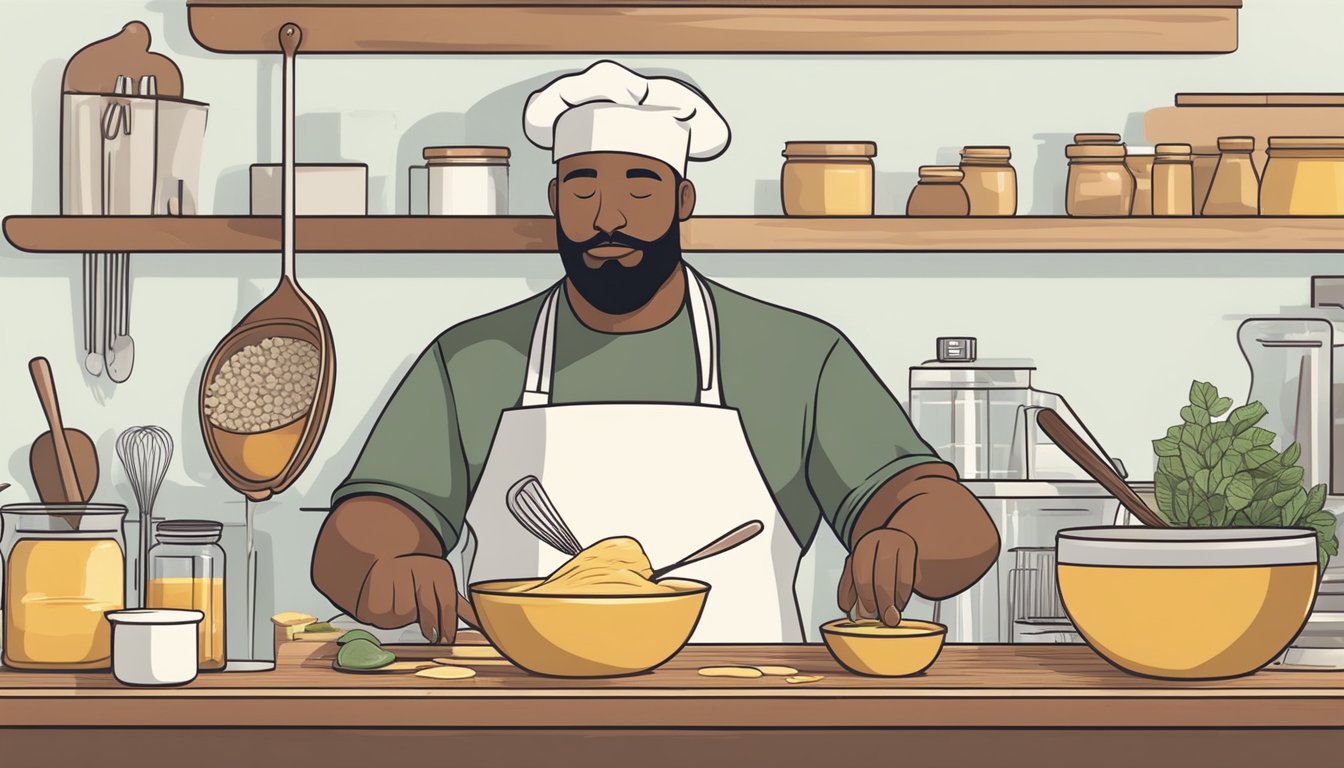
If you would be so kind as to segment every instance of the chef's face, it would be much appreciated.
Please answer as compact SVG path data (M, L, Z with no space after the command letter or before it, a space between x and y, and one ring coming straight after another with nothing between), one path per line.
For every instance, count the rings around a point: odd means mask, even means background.
M672 274L681 259L679 223L690 217L695 201L694 186L661 161L626 153L589 153L567 157L557 163L557 176L551 183L549 193L551 209L556 216L558 248L568 277L581 296L598 310L615 315L628 314L646 305Z

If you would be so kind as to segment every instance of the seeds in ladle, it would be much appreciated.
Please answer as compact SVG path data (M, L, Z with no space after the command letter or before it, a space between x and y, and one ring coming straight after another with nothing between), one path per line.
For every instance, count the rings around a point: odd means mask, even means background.
M278 428L306 414L314 402L320 360L317 348L306 341L285 337L268 337L260 342L240 349L225 361L207 388L203 409L210 422L219 428L242 433L256 433Z

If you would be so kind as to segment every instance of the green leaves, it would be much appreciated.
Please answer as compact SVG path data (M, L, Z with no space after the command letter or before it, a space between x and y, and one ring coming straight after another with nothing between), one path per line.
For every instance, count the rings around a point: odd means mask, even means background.
M1306 527L1316 530L1320 565L1323 569L1330 556L1339 554L1335 514L1325 510L1326 486L1303 487L1305 472L1299 465L1301 446L1293 442L1281 453L1273 449L1276 434L1256 425L1268 414L1264 405L1256 401L1233 409L1231 398L1222 397L1211 383L1194 381L1189 392L1190 404L1179 411L1183 423L1169 428L1165 436L1152 442L1157 464L1154 480L1159 514L1173 527L1269 526L1274 527Z

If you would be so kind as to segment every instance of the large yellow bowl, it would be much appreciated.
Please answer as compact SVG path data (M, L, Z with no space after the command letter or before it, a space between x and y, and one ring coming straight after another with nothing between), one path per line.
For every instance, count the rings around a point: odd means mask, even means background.
M1165 529L1134 527L1065 529L1058 536L1058 585L1065 610L1080 634L1097 653L1119 668L1143 676L1176 679L1216 679L1236 677L1256 672L1281 654L1303 628L1314 604L1318 575L1316 534L1306 529L1228 528Z
M823 624L821 628L824 642L837 661L848 670L863 675L889 677L899 677L917 674L931 666L941 651L947 631L945 626L929 622L903 619L898 627L875 626L855 623L844 618Z
M538 579L488 581L470 585L471 597L484 634L501 653L518 666L536 674L561 677L614 677L641 673L657 667L669 660L686 644L698 623L710 586L702 582L682 579L664 579L658 583L676 588L675 592L640 595L559 595L507 591L527 583L537 583Z

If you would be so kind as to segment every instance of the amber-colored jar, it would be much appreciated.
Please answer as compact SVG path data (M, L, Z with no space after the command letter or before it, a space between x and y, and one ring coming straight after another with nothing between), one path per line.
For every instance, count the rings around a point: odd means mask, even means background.
M966 190L961 186L965 175L958 166L921 166L919 170L919 180L908 200L906 212L910 216L949 217L965 216L969 214L970 204Z
M1156 147L1152 181L1153 193L1153 216L1192 216L1194 209L1193 184L1193 162L1190 144L1160 144Z
M1134 178L1125 164L1126 152L1124 145L1099 144L1074 144L1066 148L1069 165L1066 200L1066 212L1072 216L1128 216L1131 211L1135 185Z
M1017 182L1015 170L1011 164L1011 148L1004 146L966 146L961 153L961 169L964 175L962 184L969 201L969 216L1015 216L1017 205Z
M1218 141L1220 158L1201 214L1208 216L1253 216L1259 213L1259 176L1256 171L1252 157L1255 146L1254 137L1220 137Z
M1074 135L1074 144L1092 144L1117 145L1121 143L1121 138L1120 134L1112 133L1080 133Z
M1260 191L1260 212L1264 215L1344 215L1344 137L1270 137L1268 144L1268 158Z
M1214 146L1206 149L1195 147L1192 152L1192 186L1193 208L1196 215L1203 211L1221 155Z
M1155 157L1155 149L1151 147L1137 147L1129 146L1126 151L1125 163L1134 179L1135 185L1131 212L1131 216L1152 216L1152 174Z
M787 216L871 216L873 212L874 186L874 165L872 159L876 154L876 144L869 142L836 143L802 142L787 142L783 154L786 159L782 169L781 188L783 210Z

